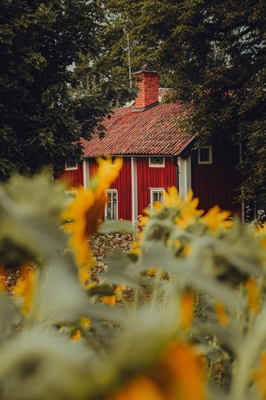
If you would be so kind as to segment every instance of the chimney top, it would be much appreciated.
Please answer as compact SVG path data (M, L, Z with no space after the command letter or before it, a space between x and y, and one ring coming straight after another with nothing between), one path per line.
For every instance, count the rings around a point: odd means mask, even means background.
M136 79L136 83L139 87L139 89L135 103L135 111L143 111L148 108L152 107L158 104L159 96L159 76L157 72L144 69L133 73L134 78ZM147 66L142 66L145 67Z

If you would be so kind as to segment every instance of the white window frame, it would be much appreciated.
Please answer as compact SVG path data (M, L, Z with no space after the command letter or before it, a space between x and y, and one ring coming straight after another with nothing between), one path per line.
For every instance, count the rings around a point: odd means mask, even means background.
M163 194L163 200L162 204L165 204L165 200L164 196L165 190L164 188L150 188L150 208L153 208L154 207L154 203L158 201L154 201L154 199L153 198L155 193L158 193Z
M71 166L67 166L67 162L65 162L65 170L67 171L74 170L78 170L78 162L75 162L75 165Z
M105 220L108 219L118 219L118 193L117 189L109 189L105 191L106 195L106 202L104 216ZM115 218L108 218L108 194L112 193L110 194L116 194L116 214ZM111 210L111 215L113 212L113 205L112 203ZM113 199L112 202L113 204Z
M153 157L149 157L149 167L160 168L164 168L165 166L165 157L157 156L153 156ZM161 163L163 164L157 164L152 162L152 159L154 158L161 158L163 162Z
M198 149L198 164L212 164L212 146L200 146ZM200 157L200 151L203 149L207 149L209 152L209 160L207 161L202 161Z

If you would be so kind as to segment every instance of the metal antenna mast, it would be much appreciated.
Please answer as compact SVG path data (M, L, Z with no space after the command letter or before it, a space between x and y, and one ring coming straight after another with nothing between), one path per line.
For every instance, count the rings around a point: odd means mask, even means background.
M129 76L129 80L130 88L132 88L132 83L131 68L131 64L130 49L129 35L127 32L127 37L128 53L128 64Z

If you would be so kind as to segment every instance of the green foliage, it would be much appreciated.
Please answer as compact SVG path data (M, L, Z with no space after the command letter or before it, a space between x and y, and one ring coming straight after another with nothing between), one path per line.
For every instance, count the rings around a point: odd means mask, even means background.
M198 203L190 197L181 202L176 191L170 191L168 205L156 210L150 210L134 253L126 251L132 240L132 234L118 233L99 234L91 239L97 254L110 250L110 241L117 249L108 256L108 267L99 271L97 285L86 290L80 285L74 258L67 243L68 237L61 228L61 215L67 204L62 185L51 181L49 173L29 179L16 176L0 190L0 246L1 284L5 268L10 268L11 254L13 270L22 272L22 278L12 290L17 291L20 283L25 283L20 297L4 293L2 285L0 295L0 385L1 399L16 400L106 399L119 388L123 391L123 385L136 376L141 375L158 389L158 399L172 398L183 399L180 393L188 393L187 400L194 400L188 387L192 381L199 400L259 400L263 398L258 388L265 390L265 381L260 381L259 376L266 373L265 365L260 367L258 374L254 374L261 356L265 357L266 264L265 231L257 232L250 226L228 221L226 212L216 213L217 209L212 210L204 216L196 209ZM174 368L169 374L162 374L162 365L155 375L149 373L166 347L174 341L179 346L186 342L186 349L178 359L172 352L169 359ZM192 353L196 349L205 361L206 385L201 386L193 361ZM116 295L120 284L122 294L114 307L102 302L104 298ZM35 261L35 267L29 271L32 281L23 276L23 265ZM134 390L140 399L146 398L145 387L136 385ZM21 313L21 300L28 300L26 313ZM184 304L187 295L194 298L194 317L192 303ZM76 342L72 341L78 331L81 336Z
M55 172L62 170L65 160L80 160L82 153L81 145L78 141L80 137L89 138L98 122L102 120L109 110L109 101L99 85L97 93L89 92L82 96L72 95L80 84L77 80L76 71L86 58L87 62L100 52L99 42L97 38L97 28L103 16L103 11L96 2L76 1L62 0L64 1L44 0L43 2L23 0L3 0L0 5L0 130L1 134L0 145L0 180L6 180L14 170L26 174L33 174L45 165L52 167Z
M172 324L172 318L167 318L160 312L153 316L152 308L145 309L136 319L132 309L129 314L134 318L127 320L128 312L100 303L96 295L84 290L78 280L77 270L71 251L66 252L68 237L61 228L60 216L67 204L62 185L51 181L49 174L27 179L17 175L0 190L0 237L1 249L0 253L1 281L6 268L10 268L9 255L13 253L12 266L14 271L20 271L27 287L24 295L30 299L30 308L26 314L21 314L21 298L5 295L1 285L0 300L0 343L1 351L0 384L1 399L10 399L25 400L31 398L43 400L78 399L98 399L107 395L139 368L137 360L141 358L149 336L163 322L164 326L156 340L148 345L147 357L142 365L148 364L155 356L168 335L167 330ZM36 264L34 270L35 281L29 282L23 275L23 267L33 260ZM128 360L128 351L139 342L132 327L139 324L138 335L142 337L144 346L139 346L135 356ZM76 330L81 330L83 338L75 343L70 340ZM148 331L140 320L146 320L152 317ZM90 320L90 327L82 325L81 320L84 316ZM136 285L138 281L138 272L130 281ZM108 293L113 293L110 284Z
M182 122L182 128L197 136L199 143L210 143L213 137L218 138L226 136L235 143L241 143L243 147L243 155L240 166L243 176L242 195L245 200L254 198L265 199L265 187L263 179L266 170L265 143L265 53L266 6L264 2L228 0L222 3L216 0L207 1L187 0L176 1L168 0L147 0L132 2L120 0L116 10L113 1L104 2L109 15L112 11L112 18L107 18L108 33L116 38L115 42L110 42L110 55L115 53L114 64L118 61L123 68L124 77L126 74L126 34L130 37L131 60L133 70L138 70L140 66L147 63L148 68L157 70L160 75L161 86L172 88L170 100L177 100L194 105L189 118ZM109 62L113 59L112 55Z
M243 1L226 1L222 3L215 1L208 2L184 0L178 3L170 1L148 1L145 10L144 18L149 16L151 23L145 24L145 28L150 34L163 39L157 51L161 66L173 72L170 77L171 87L176 88L175 97L184 102L193 102L193 110L186 127L192 134L196 133L201 143L210 142L212 137L228 136L236 143L243 143L243 155L241 166L243 178L242 192L245 200L256 197L265 198L265 188L262 182L266 167L265 162L265 36L266 7L264 2ZM161 28L161 11L165 17L163 26L164 34ZM169 4L169 10L166 14L165 9Z
M144 2L140 0L134 1L127 1L121 0L117 1L109 0L104 0L101 3L105 13L105 19L99 31L99 36L101 39L101 52L98 57L90 67L97 81L104 80L105 89L109 96L115 106L123 106L126 102L134 99L136 95L136 88L132 79L131 72L139 71L140 67L148 63L155 70L158 64L152 39L149 35L149 46L144 40L144 36L139 34L140 29L139 24L142 17L142 8Z

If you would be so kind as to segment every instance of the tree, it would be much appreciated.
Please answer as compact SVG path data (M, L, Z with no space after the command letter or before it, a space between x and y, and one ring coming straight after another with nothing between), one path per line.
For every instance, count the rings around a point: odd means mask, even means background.
M149 36L149 40L144 40L143 35L139 35L139 24L142 18L143 0L134 0L129 1L121 0L102 0L101 5L105 12L105 19L98 31L101 45L101 51L97 59L92 63L87 65L90 76L94 76L96 82L104 82L105 90L114 106L120 106L135 98L137 89L132 78L131 73L139 70L142 65L147 64L157 70L157 55L154 51L155 45Z
M182 127L198 137L198 144L209 142L214 138L226 137L235 144L241 144L243 151L239 168L243 174L242 199L266 198L266 186L264 178L266 172L265 105L265 78L266 5L264 1L246 0L241 2L237 0L226 0L222 3L217 0L206 1L202 0L141 0L133 2L118 0L119 8L115 14L114 1L106 0L104 5L116 15L113 24L107 24L112 33L120 39L111 46L111 51L121 55L119 41L124 36L113 28L120 24L130 37L132 65L137 70L142 63L148 63L148 67L156 69L160 74L160 81L162 85L173 89L169 100L179 100L188 104L193 104L189 118L182 122Z
M99 123L109 111L110 104L100 84L95 91L84 90L77 95L80 84L77 73L85 58L92 62L100 52L100 45L97 32L103 17L103 10L97 1L73 0L44 0L40 2L36 0L2 0L0 4L0 130L0 180L5 180L15 171L28 174L33 174L45 165L51 166L55 172L61 171L66 160L77 161L81 159L82 151L80 137L88 139Z
M262 1L246 0L241 2L237 0L227 0L222 3L216 0L206 1L197 0L165 1L146 0L142 10L142 26L140 22L140 35L144 31L147 37L152 36L158 43L157 49L159 68L168 72L167 78L170 86L175 89L172 99L178 99L187 103L193 103L193 109L184 125L191 133L196 133L200 143L206 143L214 137L227 137L236 144L241 144L243 150L239 168L243 174L242 199L266 199L266 184L265 180L266 166L266 97L266 51L266 3Z

